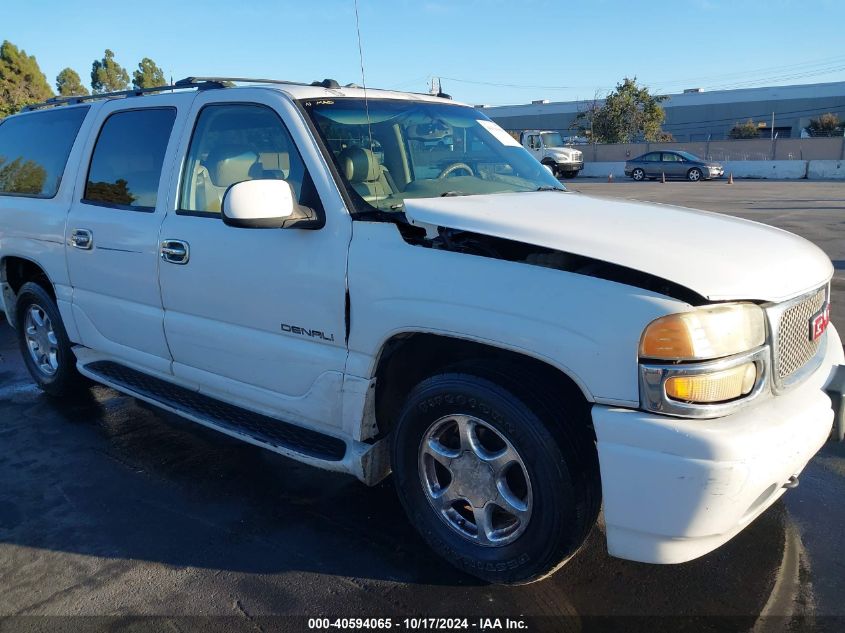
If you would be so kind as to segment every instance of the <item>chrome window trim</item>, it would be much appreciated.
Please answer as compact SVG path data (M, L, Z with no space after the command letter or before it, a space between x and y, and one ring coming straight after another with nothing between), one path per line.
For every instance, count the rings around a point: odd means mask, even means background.
M831 299L830 290L830 281L825 286L819 287L802 295L784 302L763 306L767 318L770 335L771 351L771 362L774 369L778 358L780 338L779 326L784 313L791 308L808 300L817 294L821 288L825 288L825 303L829 304ZM827 345L827 331L825 331L820 340L817 352L807 363L784 379L779 378L777 370L773 369L772 374L772 389L775 394L784 393L802 382L819 368L823 362Z
M710 361L690 363L652 363L642 360L639 367L640 405L642 409L659 414L696 419L718 418L729 415L755 402L763 394L769 392L772 356L770 346L764 345L753 350L728 357ZM749 394L729 402L713 404L693 404L670 399L665 392L665 381L672 376L698 375L732 368L753 361L757 366L758 375L756 383Z

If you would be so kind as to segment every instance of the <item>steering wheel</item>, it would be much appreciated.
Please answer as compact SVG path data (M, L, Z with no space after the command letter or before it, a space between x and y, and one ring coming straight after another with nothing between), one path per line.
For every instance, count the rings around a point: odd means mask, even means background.
M456 171L462 170L467 172L471 176L475 176L474 172L470 166L465 163L461 162L456 162L449 165L442 170L438 176L438 179L442 179L447 177Z

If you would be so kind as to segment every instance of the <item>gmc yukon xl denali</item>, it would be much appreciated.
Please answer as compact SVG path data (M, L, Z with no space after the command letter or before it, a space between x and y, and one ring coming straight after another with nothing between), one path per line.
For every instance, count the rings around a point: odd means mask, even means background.
M57 100L34 106L0 123L0 278L4 308L34 381L50 396L64 397L93 380L224 433L317 467L345 472L373 485L392 473L401 503L426 542L449 562L493 583L526 583L551 574L578 551L603 508L609 554L650 563L678 563L703 555L729 540L781 496L828 438L842 440L842 343L829 321L831 262L816 246L792 234L752 222L690 209L597 199L568 192L527 150L480 112L446 99L353 87L269 81L236 88L217 78L188 78L170 89Z

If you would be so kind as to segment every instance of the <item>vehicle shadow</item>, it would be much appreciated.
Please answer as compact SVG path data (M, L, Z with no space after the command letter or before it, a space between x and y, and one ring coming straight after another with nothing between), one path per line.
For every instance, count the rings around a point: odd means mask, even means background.
M294 573L348 579L369 591L390 596L390 604L397 612L424 615L485 614L495 603L497 612L545 616L635 615L705 615L748 616L758 613L770 592L783 550L785 513L778 504L726 546L694 562L670 566L652 566L613 559L607 555L601 530L595 529L580 553L554 576L538 584L511 588L488 586L446 564L425 545L404 516L390 480L369 489L348 476L321 471L218 434L98 385L72 400L51 400L32 387L12 354L4 354L0 366L0 490L0 570L19 592L34 591L43 578L13 570L15 546L29 548L59 566L65 554L80 554L101 561L229 572L260 596L263 584ZM346 605L344 615L372 615L372 606L365 601ZM309 606L296 607L309 613L324 613L326 595ZM276 593L266 601L281 614L290 610ZM8 328L1 328L0 339L7 343Z

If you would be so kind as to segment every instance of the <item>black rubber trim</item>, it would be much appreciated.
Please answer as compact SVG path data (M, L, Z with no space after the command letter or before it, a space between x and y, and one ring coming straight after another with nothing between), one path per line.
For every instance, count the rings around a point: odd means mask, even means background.
M346 452L346 444L340 439L307 429L223 402L110 361L97 361L84 366L84 369L131 391L182 412L195 416L223 429L247 435L265 444L294 451L303 455L327 461L342 461Z
M833 375L825 389L826 393L830 397L832 406L834 413L834 420L830 438L831 441L840 442L845 440L845 365L839 365L833 370Z

